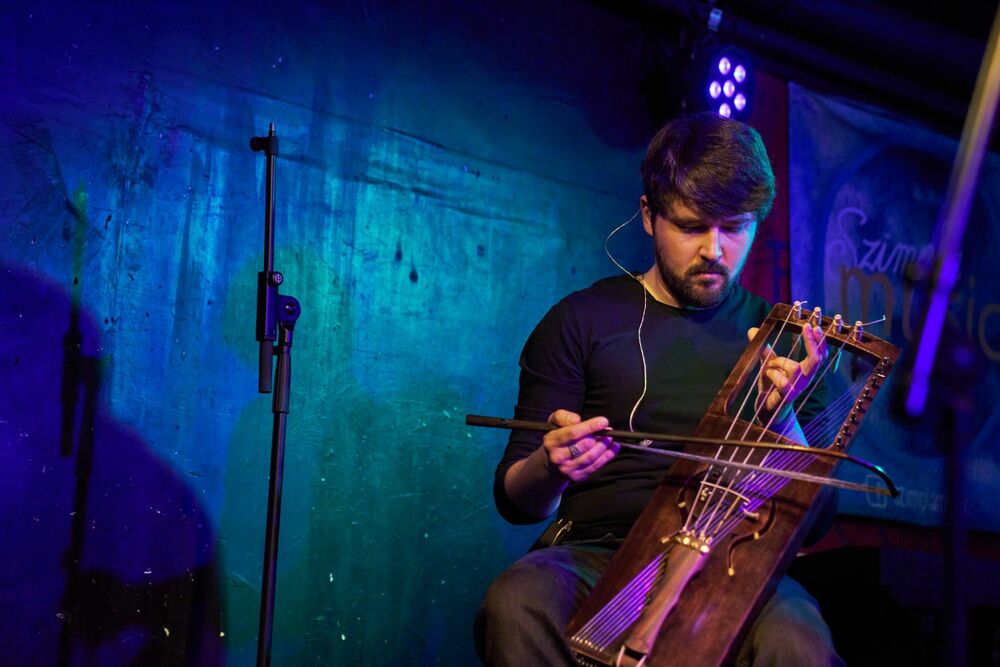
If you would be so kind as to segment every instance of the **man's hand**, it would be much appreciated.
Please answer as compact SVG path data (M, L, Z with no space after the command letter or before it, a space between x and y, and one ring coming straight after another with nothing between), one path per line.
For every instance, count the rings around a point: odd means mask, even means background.
M595 417L582 422L578 414L565 410L558 410L549 415L548 422L560 427L545 434L543 441L543 447L546 452L550 467L556 469L565 477L574 482L585 480L609 461L618 453L620 446L607 437L598 437L594 435L608 427L608 420L604 417Z
M782 422L790 416L793 402L809 384L828 355L824 334L820 328L807 324L802 328L802 337L807 355L800 363L786 357L777 356L769 345L765 345L762 357L764 371L758 384L758 407L772 415L782 405L781 413L776 417L776 421ZM748 339L753 340L759 329L755 327L748 329Z
M545 434L542 445L529 456L514 463L508 470L504 479L505 490L512 502L528 515L541 519L556 511L563 492L570 483L582 481L602 467L618 453L620 446L609 438L596 435L608 427L608 420L602 416L582 421L579 415L566 410L558 410L550 415L548 422L559 427Z

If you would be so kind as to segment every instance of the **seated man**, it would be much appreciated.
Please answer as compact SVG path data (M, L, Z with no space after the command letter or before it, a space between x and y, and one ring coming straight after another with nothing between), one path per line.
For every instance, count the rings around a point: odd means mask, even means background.
M476 651L487 666L570 665L576 664L563 634L569 619L591 589L655 491L665 468L660 462L620 447L599 433L606 428L690 435L769 309L768 303L736 284L760 223L766 217L774 200L774 177L759 133L742 123L708 113L678 119L663 127L652 140L641 168L645 194L640 198L643 225L653 242L655 264L644 273L613 276L566 297L552 308L534 330L522 351L520 389L515 418L549 421L559 427L543 435L514 430L496 472L494 492L499 513L513 523L536 523L556 513L557 520L536 546L497 578L488 590L476 619ZM842 665L815 601L796 583L786 577L758 616L736 658L738 665ZM820 330L805 326L802 334L809 355L801 362L774 356L766 363L767 403L771 429L805 442L790 405L826 354Z

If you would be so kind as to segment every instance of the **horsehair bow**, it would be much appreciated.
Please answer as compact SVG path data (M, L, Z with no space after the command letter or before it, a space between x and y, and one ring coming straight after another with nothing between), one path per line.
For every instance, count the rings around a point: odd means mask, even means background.
M700 437L607 429L593 434L596 437L608 437L626 449L672 458L726 466L735 469L760 472L786 478L856 491L894 497L898 497L900 492L890 477L880 466L842 452L829 449L787 444ZM713 445L766 450L778 450L837 459L860 466L876 474L885 483L885 488L851 482L828 477L760 465L730 461L721 462L718 458L676 450L665 450L652 448L646 445L632 444L628 441L674 444L690 444ZM466 414L465 424L472 426L543 432L554 431L558 426L545 422L483 416Z

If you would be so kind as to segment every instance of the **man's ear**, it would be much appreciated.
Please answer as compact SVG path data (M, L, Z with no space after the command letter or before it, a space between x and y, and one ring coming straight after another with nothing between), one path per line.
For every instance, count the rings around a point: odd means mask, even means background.
M653 215L648 203L647 197L643 194L640 198L640 207L642 215L643 226L647 234L651 236L653 235Z

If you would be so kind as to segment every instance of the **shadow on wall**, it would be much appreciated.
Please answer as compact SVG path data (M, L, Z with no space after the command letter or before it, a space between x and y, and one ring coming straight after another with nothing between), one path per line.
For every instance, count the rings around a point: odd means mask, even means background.
M136 436L111 418L100 406L102 351L95 322L64 289L22 267L0 264L0 371L4 384L0 397L0 468L3 472L0 538L7 559L0 591L0 651L6 664L67 665L86 664L221 665L224 655L214 530L186 484Z

